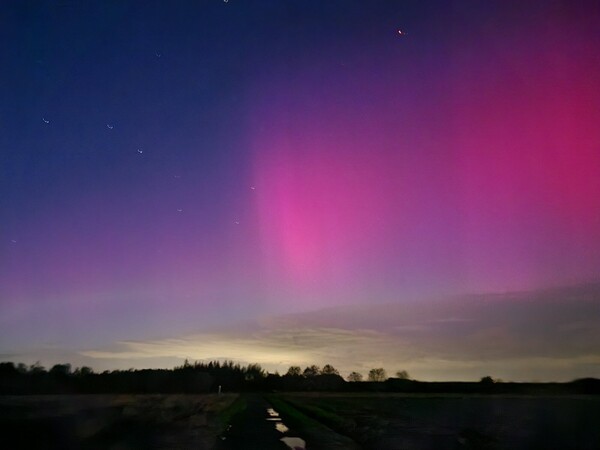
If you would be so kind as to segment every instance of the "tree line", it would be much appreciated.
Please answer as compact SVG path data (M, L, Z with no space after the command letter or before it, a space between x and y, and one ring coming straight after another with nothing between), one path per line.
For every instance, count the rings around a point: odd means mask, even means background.
M330 364L324 366L310 365L303 369L299 366L291 366L285 374L269 373L258 364L243 365L230 361L191 362L186 359L184 363L171 369L137 369L104 371L98 374L90 367L84 366L73 369L70 363L55 364L48 370L38 362L28 366L22 363L4 362L0 363L0 394L21 393L168 393L188 392L197 393L223 391L268 390L342 390L348 382L363 382L363 375L354 371L344 380L337 369ZM388 378L384 368L375 368L368 371L366 382L383 382ZM403 377L408 378L407 372L398 372Z
M331 365L327 364L322 369L315 365L308 366L302 371L301 366L291 366L285 375L292 376L299 376L301 375L307 377L319 375L340 375L338 371ZM372 382L381 382L388 379L387 373L384 368L373 368L368 372L367 381ZM364 381L363 375L359 372L353 371L345 378L350 382L359 382ZM406 370L396 371L396 378L409 380L411 378Z
M397 371L394 377L388 377L384 368L372 368L364 381L361 373L351 372L345 380L331 364L322 367L311 365L303 369L299 366L291 366L284 375L266 372L259 364L241 365L232 361L191 362L186 359L183 364L172 369L137 369L105 371L97 373L87 366L74 368L69 364L56 364L48 370L38 363L28 366L22 363L0 362L0 394L83 394L118 393L151 394L263 391L318 391L440 393L458 392L463 393L583 394L600 394L600 380L592 378L581 379L568 383L516 383L506 382L487 376L476 382L424 382L411 379L406 371Z

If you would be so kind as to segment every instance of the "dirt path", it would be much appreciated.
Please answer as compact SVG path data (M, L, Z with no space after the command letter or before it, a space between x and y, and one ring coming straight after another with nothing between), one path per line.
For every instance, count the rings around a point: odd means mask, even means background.
M284 432L276 430L276 423L283 424L283 421L276 415L274 411L269 412L271 405L261 396L257 394L247 394L245 397L247 404L246 409L233 418L229 428L219 441L217 446L217 450L250 449L273 450L283 450L292 448L282 442L281 439L287 437L298 436L290 430ZM279 429L283 429L280 424Z

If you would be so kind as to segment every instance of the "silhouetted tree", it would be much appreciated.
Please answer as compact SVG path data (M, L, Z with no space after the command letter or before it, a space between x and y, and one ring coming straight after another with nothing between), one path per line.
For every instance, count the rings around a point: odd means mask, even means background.
M438 383L419 383L402 379L409 376L403 371L397 372L398 378L392 378L383 383L387 376L383 367L370 370L368 380L378 383L346 383L329 364L321 372L317 366L309 366L306 370L307 376L300 375L300 368L294 365L283 378L275 374L266 374L259 364L250 364L245 367L231 361L191 362L187 362L173 370L159 369L137 369L105 371L95 374L90 367L81 367L72 372L69 364L57 364L48 372L37 362L29 369L26 365L7 362L0 363L0 395L43 394L117 394L124 393L137 394L160 393L164 394L216 392L218 386L222 386L224 392L238 392L246 390L265 391L281 390L294 391L363 391L414 392L433 393L437 392L528 393L600 394L600 380L592 379L579 380L571 383L501 384L500 380L485 375L479 382L465 383L442 382ZM362 375L353 371L348 377L348 381L362 381Z
M321 371L318 365L313 365L306 367L302 374L306 377L313 377L318 375L322 372Z
M76 376L87 376L93 374L93 369L87 366L83 366L75 369L74 374Z
M353 371L348 375L347 380L350 382L359 382L363 381L363 377L360 373Z
M398 378L404 380L408 380L411 378L406 370L396 371L396 378Z
M300 376L302 372L302 371L301 367L297 366L290 366L286 374L288 376Z
M326 364L323 368L321 372L324 375L339 375L339 371L329 364Z
M377 382L381 382L387 380L387 376L386 372L384 368L374 368L369 371L368 378L369 381Z
M265 372L259 364L249 364L245 369L244 379L247 381L252 381L264 378L267 374Z
M32 364L29 368L29 372L33 374L38 374L45 373L45 367L41 365L39 361L35 362L37 363Z
M67 363L65 364L56 364L50 369L49 373L52 375L65 377L71 374L71 365Z
M18 372L13 362L3 362L1 363L0 364L0 376L14 376L18 374Z

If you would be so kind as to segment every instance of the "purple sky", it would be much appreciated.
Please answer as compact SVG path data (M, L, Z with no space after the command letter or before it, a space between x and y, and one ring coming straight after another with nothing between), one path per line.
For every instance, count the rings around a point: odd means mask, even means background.
M356 332L349 312L384 305L400 323L405 312L432 305L415 326L433 320L454 320L441 312L449 305L468 304L476 321L483 320L469 294L523 292L538 306L560 285L578 289L571 323L596 319L600 268L600 10L598 2L446 1L213 1L158 2L151 6L130 2L5 2L0 5L0 126L0 355L13 361L82 361L95 367L172 366L186 356L254 359L273 368L336 354L303 347L302 354L261 345L264 328L249 327L246 348L231 341L239 324L269 319L271 333L283 328L272 321L300 313L295 334L314 333L315 340L338 342L333 335L362 339L362 333L383 333L394 343L399 336L372 321ZM540 364L504 376L562 378L584 374L600 376L599 354L577 354L587 336L563 323L572 334L559 356L536 344L530 358L564 359L569 352L596 361L571 372ZM167 342L216 332L215 345L198 352L186 347L129 358L115 357L117 342ZM418 339L424 353L413 367L406 354L384 353L391 367L409 366L424 378L434 379L462 359L439 360L441 349ZM466 379L497 363L464 348L470 363L449 373ZM511 314L492 329L526 345L540 336L515 330ZM461 346L474 330L461 326L449 337L437 327L429 329L431 340ZM324 307L349 314L347 323L314 325ZM349 354L335 364L348 368L373 363ZM552 326L552 315L542 307L527 318ZM524 357L509 344L497 361ZM576 308L578 301L592 296L592 307ZM484 337L472 340L471 347L486 348Z

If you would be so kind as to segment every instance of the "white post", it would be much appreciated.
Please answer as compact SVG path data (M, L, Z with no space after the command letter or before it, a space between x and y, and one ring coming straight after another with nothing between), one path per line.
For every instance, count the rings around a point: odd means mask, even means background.
M219 385L218 388L218 395L221 395L221 385Z

